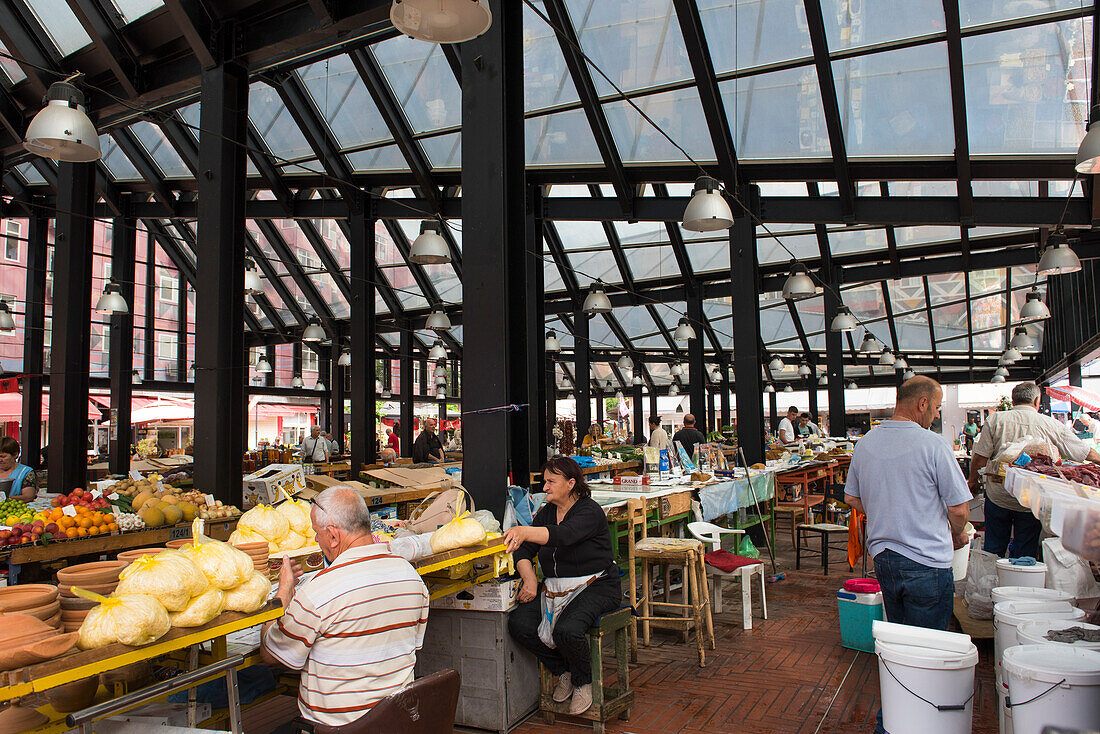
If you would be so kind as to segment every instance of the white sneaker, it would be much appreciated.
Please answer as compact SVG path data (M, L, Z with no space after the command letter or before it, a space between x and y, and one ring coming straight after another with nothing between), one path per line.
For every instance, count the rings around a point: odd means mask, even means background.
M569 714L574 715L582 714L590 709L592 705L592 684L587 684L574 688L571 702L569 708Z
M573 695L574 689L571 680L571 676L569 672L565 672L559 678L552 695L554 701L559 703L567 701Z

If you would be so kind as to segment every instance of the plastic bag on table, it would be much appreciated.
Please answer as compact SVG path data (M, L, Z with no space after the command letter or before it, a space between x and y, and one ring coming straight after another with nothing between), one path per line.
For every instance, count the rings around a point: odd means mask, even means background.
M414 533L423 533L432 532L449 523L462 513L474 511L475 507L472 499L462 487L456 486L449 480L442 480L440 492L434 492L424 499L410 512L406 527Z
M500 534L502 530L500 522L495 517L491 511L487 510L479 510L472 514L473 518L483 525L487 533L495 533Z
M246 613L251 613L261 608L269 596L272 586L271 582L267 576L261 572L255 570L247 581L235 588L225 592L225 610Z
M284 490L285 500L275 507L276 511L286 517L292 531L304 536L308 534L311 524L309 503L290 497Z
M166 633L170 628L169 614L163 605L154 597L142 594L127 594L108 598L74 587L73 591L80 597L100 603L91 609L79 628L77 644L81 650L95 649L119 642L132 646L140 646L154 642Z
M432 552L438 553L458 548L482 544L486 539L487 533L482 524L470 516L468 512L463 513L441 527L433 533L430 541Z
M193 541L179 549L182 553L194 562L206 577L210 585L222 590L233 588L246 581L254 569L252 558L245 552L227 543L212 539L203 534L203 521L197 518L193 523Z
M739 550L737 550L737 554L755 560L760 558L760 553L747 534L738 535L739 541Z
M226 594L222 589L212 587L197 597L192 598L185 609L179 612L169 613L170 624L174 627L198 627L208 623L224 611Z
M154 597L167 611L183 611L192 597L202 594L210 585L209 580L191 558L179 551L167 550L153 556L140 556L123 570L113 596L142 594Z
M241 515L237 525L238 530L248 530L263 537L270 542L278 543L290 530L290 523L286 516L270 506L259 504Z

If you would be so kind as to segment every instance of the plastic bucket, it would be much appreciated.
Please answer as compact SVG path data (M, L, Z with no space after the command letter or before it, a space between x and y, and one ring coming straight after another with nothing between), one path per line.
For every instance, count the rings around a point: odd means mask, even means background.
M1034 587L1018 586L999 586L992 589L991 596L993 604L1005 601L1061 601L1073 603L1077 600L1072 594L1058 590Z
M1083 620L1085 612L1072 606L1067 602L1047 602L1007 601L994 604L995 667L999 670L1005 650L1018 645L1017 634L1017 627L1026 622L1048 620Z
M953 556L952 562L953 580L960 581L966 578L971 545L975 532L973 525L968 522L964 529L970 539L967 544L955 550Z
M977 649L972 643L967 652L956 652L876 641L875 650L879 660L879 676L884 728L892 734L926 734L933 731L939 734L971 734L975 669L978 659Z
M1009 559L1002 558L996 561L998 583L998 587L1024 587L1045 588L1047 566L1043 563L1037 563L1032 566L1025 566L1013 565Z
M1072 643L1060 642L1047 639L1046 635L1052 631L1062 630L1072 627L1082 628L1088 630L1100 630L1100 626L1095 625L1076 620L1058 620L1045 619L1022 622L1017 628L1017 640L1019 645L1036 644L1041 644L1091 650L1100 652L1100 642L1077 641Z
M1003 671L1009 690L1009 702L1015 734L1040 734L1047 725L1066 729L1095 730L1100 721L1100 652L1073 648L1058 648L1048 645L1020 645L1006 650Z
M1007 684L1002 680L1001 673L998 669L996 676L995 684L998 706L998 717L1000 734L1013 734L1013 722L1011 709L1006 704L1009 698L1009 693Z

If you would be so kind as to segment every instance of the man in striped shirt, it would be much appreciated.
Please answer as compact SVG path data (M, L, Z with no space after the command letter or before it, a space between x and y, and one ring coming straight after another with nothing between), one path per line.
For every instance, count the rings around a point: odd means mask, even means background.
M263 627L261 654L267 662L300 671L299 707L304 719L326 725L341 726L359 719L379 701L413 683L416 651L422 647L428 612L429 595L425 585L408 561L391 552L387 544L376 544L370 529L370 516L364 501L351 487L334 486L312 500L311 519L318 542L331 565L295 589L298 568L286 562L281 569L278 596L286 611L281 618Z

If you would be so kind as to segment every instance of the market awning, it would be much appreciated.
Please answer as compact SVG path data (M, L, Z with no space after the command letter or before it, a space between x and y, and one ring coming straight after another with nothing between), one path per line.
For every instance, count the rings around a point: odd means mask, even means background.
M1058 400L1070 401L1075 403L1090 411L1100 411L1100 396L1093 392L1076 386L1062 386L1056 387L1052 386L1045 389L1051 398Z
M2 393L0 397L0 421L20 421L22 417L22 393ZM88 409L88 419L95 422L101 418L101 413L94 403L89 400ZM44 420L49 418L49 395L43 395L41 416Z
M269 417L286 417L304 414L314 414L318 412L317 406L303 405L281 404L268 404L260 403L249 410L258 416Z
M146 406L131 413L131 423L135 424L153 422L194 420L194 407L190 405L183 405L172 403L160 403Z

